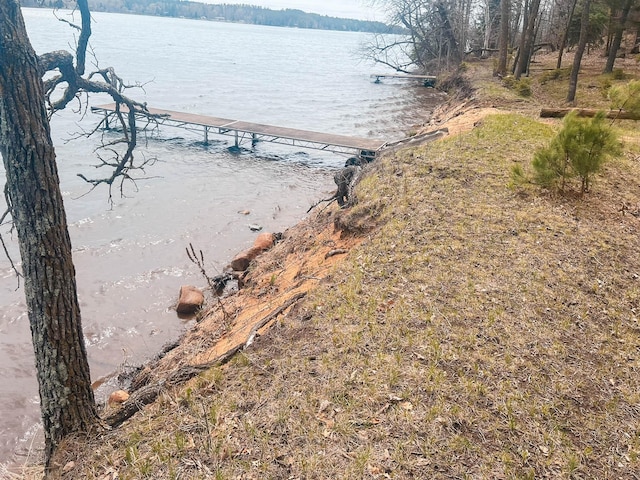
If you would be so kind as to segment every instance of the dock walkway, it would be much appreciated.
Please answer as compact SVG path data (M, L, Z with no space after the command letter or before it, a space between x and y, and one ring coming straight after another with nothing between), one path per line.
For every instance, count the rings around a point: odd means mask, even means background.
M171 126L204 133L204 143L209 143L209 134L215 134L233 136L235 140L235 146L239 147L244 142L251 142L252 146L258 142L263 141L344 154L352 154L373 157L385 146L386 142L379 140L354 137L254 123L242 121L174 111L152 108L148 108L148 112L156 116L155 120L158 124ZM105 128L109 128L109 122L115 114L115 104L109 104L91 107L92 112L104 115L103 121ZM126 107L121 105L121 112L127 112Z
M375 83L380 83L382 78L388 78L410 80L417 80L421 81L425 87L434 87L436 82L437 78L436 76L423 75L409 74L371 74L371 78L376 78Z

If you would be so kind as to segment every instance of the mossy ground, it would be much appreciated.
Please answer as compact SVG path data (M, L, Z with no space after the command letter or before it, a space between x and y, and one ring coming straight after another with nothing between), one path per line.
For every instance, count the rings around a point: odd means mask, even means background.
M378 161L356 191L360 203L348 210L321 215L304 232L307 245L300 253L313 251L313 231L325 231L330 222L352 229L362 242L309 291L307 297L250 347L238 354L228 365L213 368L180 388L166 390L159 400L117 430L97 438L71 440L56 460L60 466L74 460L76 464L63 478L120 479L161 478L319 478L633 478L640 469L640 204L640 147L637 121L620 124L626 143L624 157L607 164L587 195L550 192L532 184L512 185L510 168L517 163L528 169L534 150L550 140L560 122L542 123L532 115L541 100L557 99L564 86L544 87L533 77L533 96L523 100L489 76L476 75L479 103L522 111L487 116L470 131L431 144L395 152ZM490 65L470 64L472 72L490 72ZM280 259L267 256L260 262L281 267Z

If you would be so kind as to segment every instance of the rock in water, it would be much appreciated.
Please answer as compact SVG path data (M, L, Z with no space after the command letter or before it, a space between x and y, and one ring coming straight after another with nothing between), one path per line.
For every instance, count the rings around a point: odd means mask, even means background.
M204 302L204 295L201 290L193 286L181 286L180 295L176 308L177 313L182 314L193 314L200 308L201 308Z

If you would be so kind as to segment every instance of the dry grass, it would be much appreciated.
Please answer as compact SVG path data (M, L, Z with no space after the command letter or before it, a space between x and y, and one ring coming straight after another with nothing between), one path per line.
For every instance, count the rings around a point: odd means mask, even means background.
M557 195L530 185L512 187L508 171L516 162L528 167L533 150L549 140L557 127L517 113L487 116L471 131L422 147L403 150L383 159L357 189L360 202L352 210L321 215L315 223L297 227L301 236L289 235L290 242L260 261L252 286L267 298L279 279L300 280L283 273L292 256L323 255L332 221L364 241L314 283L305 301L225 366L216 367L178 389L167 390L158 401L122 427L97 439L72 439L56 461L77 463L63 478L113 479L168 478L282 478L301 479L356 478L638 478L640 467L640 227L638 122L629 122L623 129L629 141L623 158L607 165L587 196ZM522 101L486 76L475 75L486 95L477 100L486 107L502 95L527 113L539 108L534 99ZM479 63L470 69L485 72Z

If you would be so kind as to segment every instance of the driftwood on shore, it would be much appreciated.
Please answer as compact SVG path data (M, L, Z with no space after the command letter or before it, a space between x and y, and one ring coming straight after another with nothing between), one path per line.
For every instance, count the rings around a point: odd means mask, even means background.
M561 108L542 108L540 114L540 118L562 118L573 111L578 111L578 116L585 117L593 117L601 110L593 109ZM606 118L615 119L640 120L640 116L636 113L622 110L610 110L605 112Z

